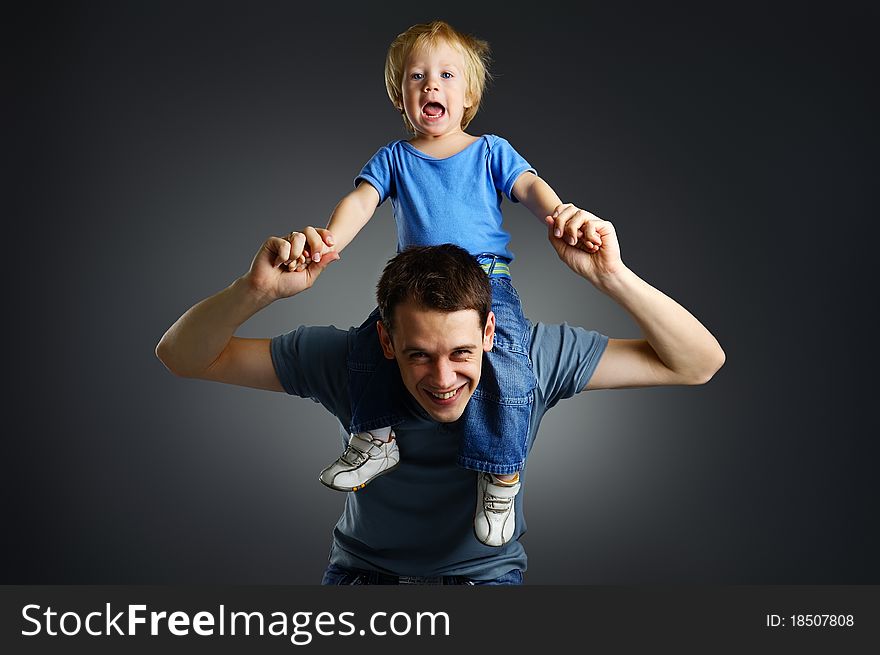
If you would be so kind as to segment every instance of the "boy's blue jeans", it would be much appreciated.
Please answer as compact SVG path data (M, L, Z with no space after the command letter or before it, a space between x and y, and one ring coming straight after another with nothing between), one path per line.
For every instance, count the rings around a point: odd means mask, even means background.
M492 295L492 310L496 316L496 329L493 350L484 354L480 381L461 418L463 428L458 461L464 468L499 474L512 474L523 468L528 446L529 424L536 383L529 354L530 325L524 316L519 298L507 274L489 273ZM380 318L377 308L364 323L354 332L348 354L349 388L352 404L352 419L349 430L353 433L399 424L406 418L400 403L405 393L397 363L383 356L375 324Z

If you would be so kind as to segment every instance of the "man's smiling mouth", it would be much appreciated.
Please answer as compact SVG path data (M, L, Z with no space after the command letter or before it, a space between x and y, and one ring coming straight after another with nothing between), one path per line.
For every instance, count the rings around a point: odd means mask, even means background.
M434 391L426 390L429 396L438 401L447 401L456 397L466 385L465 384L451 391L439 393Z

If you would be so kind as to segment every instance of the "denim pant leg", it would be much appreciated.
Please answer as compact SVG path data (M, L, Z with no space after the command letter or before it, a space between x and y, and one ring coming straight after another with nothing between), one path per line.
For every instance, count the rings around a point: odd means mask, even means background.
M324 572L321 585L338 586L351 586L362 585L366 583L365 576L360 572L335 565L331 563Z
M349 428L349 432L356 433L399 424L404 420L399 405L404 390L396 361L385 358L379 340L376 324L381 318L377 307L361 326L350 334L349 351L347 360L352 419Z
M522 585L524 579L523 572L518 569L514 569L492 580L470 580L467 584L478 586L493 586Z
M459 464L465 468L499 474L509 474L522 470L527 453L531 413L536 382L528 350L531 326L523 314L519 298L509 278L491 276L492 298L492 309L496 316L496 329L493 350L484 355L480 382L463 414L463 434L459 454Z

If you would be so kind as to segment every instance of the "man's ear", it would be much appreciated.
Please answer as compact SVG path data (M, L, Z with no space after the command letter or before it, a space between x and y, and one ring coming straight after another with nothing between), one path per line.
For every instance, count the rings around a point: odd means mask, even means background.
M394 359L395 357L390 333L386 329L382 321L380 319L376 324L377 329L380 342L384 355L388 359Z
M494 344L495 324L495 317L494 313L490 311L488 314L486 324L484 328L483 343L483 348L484 352L490 352Z

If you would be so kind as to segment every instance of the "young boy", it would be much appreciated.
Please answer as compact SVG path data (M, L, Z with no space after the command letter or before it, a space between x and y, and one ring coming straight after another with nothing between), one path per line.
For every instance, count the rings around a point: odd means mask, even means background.
M325 229L310 228L302 256L286 265L298 269L330 249L342 250L355 237L383 201L390 197L398 232L398 251L408 246L455 243L475 255L491 279L496 327L494 344L484 360L482 379L462 417L465 428L458 459L460 464L479 473L474 528L477 538L488 546L503 546L515 532L513 505L527 451L527 435L535 380L528 354L529 326L510 278L509 235L502 229L501 194L526 206L538 218L555 225L555 233L573 245L583 236L580 229L586 213L564 203L507 141L494 135L472 136L464 131L478 110L488 76L488 44L439 21L412 26L393 40L386 58L385 81L388 94L412 137L383 146L365 165L355 181L356 188L338 203ZM352 406L349 443L343 455L321 472L321 483L341 491L358 491L377 476L394 471L401 457L392 428L404 419L396 409L406 392L396 386L395 365L383 356L375 326L380 316L376 309L358 330L348 363ZM428 381L421 389L442 421L443 406L452 405L466 382L452 376ZM452 355L465 360L484 355L480 346ZM592 235L585 245L593 252L602 244L598 235Z

